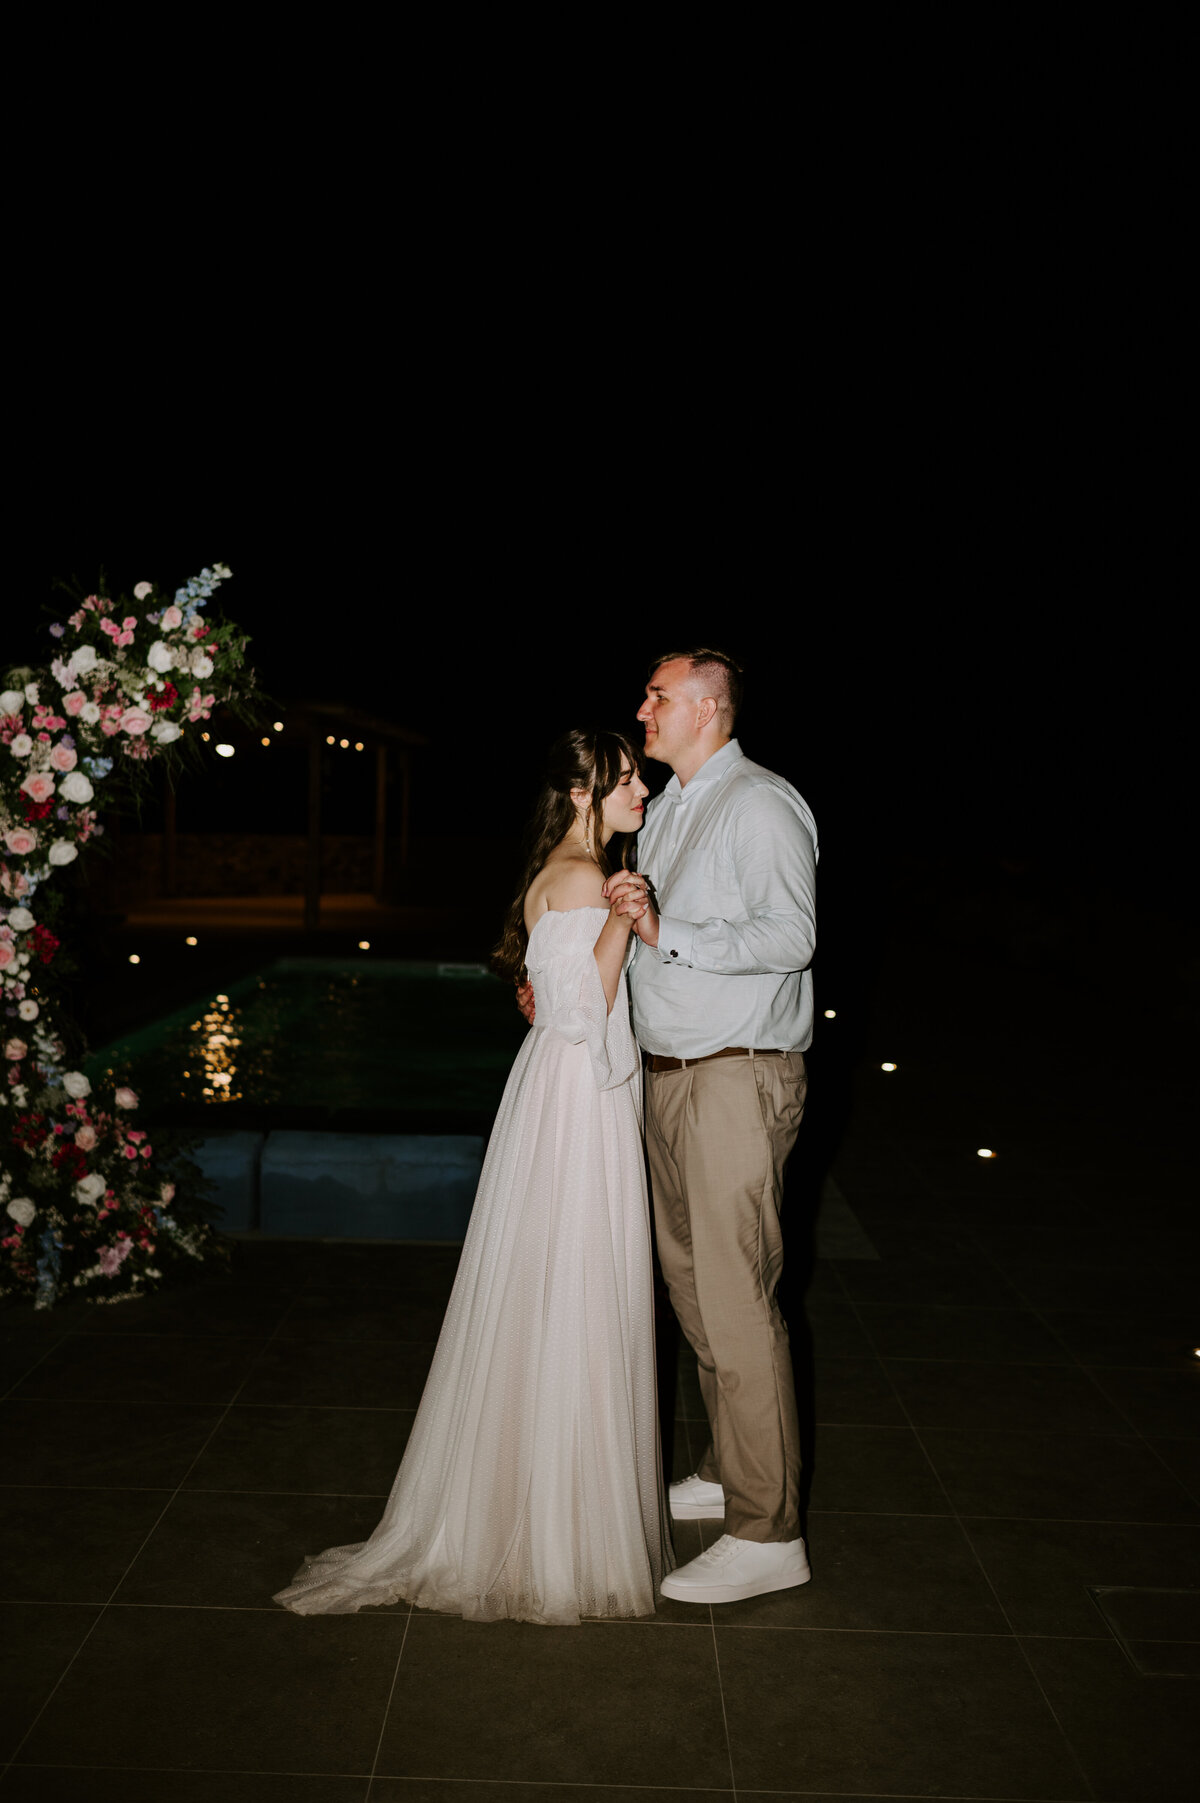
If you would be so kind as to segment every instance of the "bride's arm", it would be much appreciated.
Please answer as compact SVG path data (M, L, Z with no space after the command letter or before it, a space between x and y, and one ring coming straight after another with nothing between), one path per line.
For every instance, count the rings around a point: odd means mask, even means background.
M608 907L608 917L595 943L594 954L610 1014L618 992L630 933L634 923L634 912L618 912L616 906ZM601 908L606 906L601 875L598 870L575 866L557 879L547 901L549 908L564 912L586 907Z

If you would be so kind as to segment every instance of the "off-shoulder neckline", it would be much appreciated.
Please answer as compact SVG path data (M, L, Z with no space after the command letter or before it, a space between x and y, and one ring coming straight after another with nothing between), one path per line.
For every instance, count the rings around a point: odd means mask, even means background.
M609 911L607 906L586 905L582 907L565 910L558 910L547 908L538 918L530 930L528 937L531 942L533 934L542 921L551 915L562 917L576 913L603 913L607 915Z

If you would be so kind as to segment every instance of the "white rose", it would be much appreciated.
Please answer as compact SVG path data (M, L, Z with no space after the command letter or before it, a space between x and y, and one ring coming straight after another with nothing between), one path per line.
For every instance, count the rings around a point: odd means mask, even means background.
M13 1106L19 1109L24 1109L27 1105L27 1092L22 1084L11 1087L10 1094Z
M11 1199L7 1206L7 1214L23 1227L28 1227L32 1222L36 1213L35 1205L29 1198L20 1197Z
M76 648L68 662L67 669L76 675L89 671L94 668L97 662L97 654L93 645L85 644Z
M7 690L0 694L0 714L7 716L15 715L21 711L24 703L24 697L22 692L15 690Z
M89 1205L94 1205L97 1199L102 1196L106 1188L106 1181L103 1175L96 1173L89 1173L74 1186L74 1193L80 1202Z
M153 583L143 581L135 585L133 591L134 597L140 601L144 600L153 593Z
M79 1100L87 1096L91 1091L91 1083L83 1073L76 1071L65 1073L63 1080L63 1085L69 1095L75 1100Z
M80 711L80 719L85 723L91 725L96 724L100 718L100 706L93 701L86 703Z
M147 661L150 668L159 674L165 674L174 668L175 662L174 651L159 639L151 646L147 656Z
M39 699L39 692L37 683L30 683L25 686L24 692L24 696L31 706L37 706Z
M151 728L151 737L164 746L173 743L182 736L181 728L175 723L168 721L161 721Z
M50 865L55 866L64 866L74 861L78 855L77 846L68 840L62 839L56 841L50 846L48 855Z
M15 757L27 757L33 749L33 741L27 733L17 733L10 743L10 750Z
M201 651L198 650L191 655L190 668L192 673L203 680L212 674L214 666L211 658Z
M85 804L93 799L94 793L92 784L82 772L76 770L67 774L58 785L58 792L66 801L79 804Z
M126 1109L132 1109L137 1107L139 1098L134 1090L126 1085L116 1089L114 1093L114 1099L117 1106Z
M24 907L17 907L10 911L8 917L8 925L16 931L26 931L33 927L35 920L30 910Z
M37 1019L39 1012L39 1004L31 999L25 999L18 1004L18 1016L24 1021L31 1021Z

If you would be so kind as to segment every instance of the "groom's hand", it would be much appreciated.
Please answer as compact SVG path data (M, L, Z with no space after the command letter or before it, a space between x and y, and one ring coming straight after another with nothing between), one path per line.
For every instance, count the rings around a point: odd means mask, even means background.
M516 992L516 1003L519 1010L528 1024L532 1026L535 1016L535 1008L533 988L531 982L527 981L517 986Z

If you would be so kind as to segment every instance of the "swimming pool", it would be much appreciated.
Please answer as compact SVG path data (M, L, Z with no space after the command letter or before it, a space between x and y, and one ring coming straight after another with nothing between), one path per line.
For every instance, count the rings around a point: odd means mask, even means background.
M147 1117L222 1129L250 1119L265 1124L321 1124L322 1120L374 1116L402 1130L418 1125L427 1131L476 1130L493 1115L526 1029L515 1008L511 989L480 965L389 961L351 963L326 958L282 958L234 983L105 1046L89 1058L88 1073L111 1070L137 1090Z

